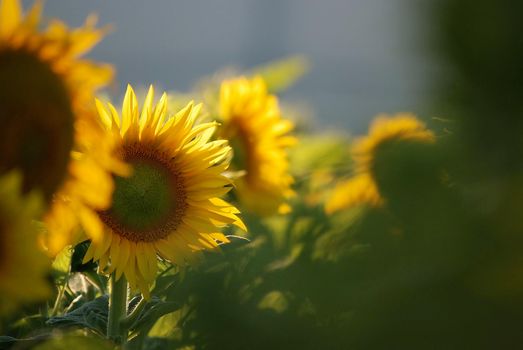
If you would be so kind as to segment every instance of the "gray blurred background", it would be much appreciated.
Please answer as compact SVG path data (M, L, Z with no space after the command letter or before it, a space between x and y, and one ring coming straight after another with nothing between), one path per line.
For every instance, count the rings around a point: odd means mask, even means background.
M200 78L227 66L247 68L289 55L302 54L308 57L312 64L311 72L283 95L290 101L306 101L312 107L319 127L325 129L344 128L356 133L365 132L369 120L378 112L412 111L422 114L426 113L426 104L432 79L437 71L437 66L424 47L426 32L420 3L412 0L189 0L182 1L166 0L146 1L142 0L48 0L45 6L45 16L59 17L71 25L81 25L88 13L98 13L100 25L112 24L114 29L91 53L90 57L114 64L117 69L115 95L121 95L127 82L136 85L157 84L164 89L184 91L189 89ZM23 1L26 6L33 1Z

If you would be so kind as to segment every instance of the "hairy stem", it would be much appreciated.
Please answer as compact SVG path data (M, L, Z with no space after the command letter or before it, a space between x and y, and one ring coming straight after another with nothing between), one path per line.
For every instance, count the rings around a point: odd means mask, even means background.
M114 273L110 276L110 291L109 308L107 328L107 334L108 338L114 341L118 344L124 344L127 340L127 328L122 324L123 319L127 317L127 312L128 290L127 281L123 275L117 280Z

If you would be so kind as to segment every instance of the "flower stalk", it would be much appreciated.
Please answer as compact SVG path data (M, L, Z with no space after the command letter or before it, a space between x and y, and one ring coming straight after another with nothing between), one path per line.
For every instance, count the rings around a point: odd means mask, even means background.
M113 273L110 278L110 292L109 307L107 329L107 337L119 344L124 344L127 339L127 329L122 321L126 318L127 314L128 290L128 284L126 278L122 275L117 281L116 278L115 273Z

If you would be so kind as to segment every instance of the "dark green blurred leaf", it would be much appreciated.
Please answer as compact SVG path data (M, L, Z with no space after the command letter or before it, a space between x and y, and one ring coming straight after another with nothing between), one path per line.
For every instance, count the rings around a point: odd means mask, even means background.
M96 337L92 335L65 335L63 336L55 337L45 342L34 347L35 350L72 350L70 349L79 350L90 350L94 349L101 350L115 350L114 344L113 344L103 339Z
M73 253L71 259L71 272L82 272L91 271L96 270L97 264L91 260L84 264L83 259L90 245L90 241L85 241L78 244L74 247Z
M47 322L48 326L59 327L77 327L90 329L101 335L106 334L108 311L108 296L103 296L84 304L71 312L61 316L57 316L50 318Z
M163 301L157 298L153 298L152 300L148 302L143 310L137 318L136 322L129 326L129 329L147 333L161 317L168 314L180 309L181 307L179 303L168 301Z

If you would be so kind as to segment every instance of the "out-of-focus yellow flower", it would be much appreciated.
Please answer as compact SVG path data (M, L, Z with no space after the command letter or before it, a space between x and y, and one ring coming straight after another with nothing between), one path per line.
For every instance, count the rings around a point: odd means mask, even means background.
M379 193L375 183L369 173L363 173L355 176L349 179L339 182L336 186L330 197L326 203L326 212L331 213L349 207L360 204L367 204L374 207L378 207L382 205L383 201Z
M433 132L427 129L425 125L412 114L406 113L400 113L392 116L382 115L378 115L371 125L368 136L356 140L352 148L352 154L354 161L355 176L351 178L341 181L336 185L328 201L326 202L325 209L327 213L332 213L339 210L359 205L368 205L374 207L378 207L384 204L384 200L380 194L374 178L373 170L373 166L378 149L391 141L407 141L425 143L432 143L436 140Z
M370 172L378 148L389 141L414 141L424 143L431 143L435 141L435 137L432 131L428 130L425 125L412 114L408 113L401 113L391 116L382 114L377 116L371 125L368 136L356 140L353 146L352 152L355 163L355 168L357 173Z
M287 200L295 194L291 188L294 179L289 173L289 167L286 149L297 142L296 138L287 134L295 127L291 121L282 119L276 96L268 94L265 82L259 77L251 79L241 78L222 82L220 93L220 108L219 115L223 124L220 135L230 141L234 152L232 164L236 171L244 170L246 175L237 180L237 191L239 198L248 209L263 215L269 215L276 212L286 213L291 210Z
M37 2L24 16L19 0L0 0L0 173L19 168L22 173L24 191L37 190L42 191L47 207L44 217L48 229L44 241L50 254L55 255L66 245L73 241L79 222L90 225L90 217L96 216L93 209L100 210L108 206L113 185L110 171L124 172L122 164L110 158L112 153L111 139L103 137L103 129L95 117L93 92L108 82L114 73L108 65L99 65L79 58L103 37L105 30L95 29L95 17L88 18L84 26L77 29L70 29L60 21L54 20L44 29L40 29L41 3Z
M157 254L168 260L181 266L198 258L197 252L204 249L216 249L218 245L230 241L219 231L230 223L246 230L238 215L239 211L235 207L219 198L230 190L231 181L222 174L229 166L231 150L226 140L210 141L218 123L194 125L201 106L190 103L174 116L167 115L167 95L163 94L158 104L153 105L153 88L151 87L140 112L135 94L129 85L123 102L121 122L117 111L110 103L107 109L101 102L97 101L99 115L109 134L114 138L118 146L117 151L134 170L129 177L115 177L115 187L110 208L98 213L105 227L94 234L89 232L92 243L85 256L85 262L91 259L98 260L102 270L108 267L107 272L116 274L116 280L124 273L132 288L139 288L146 298L157 273Z
M34 191L22 197L21 191L22 181L19 172L11 172L0 177L0 296L3 301L0 305L0 315L15 308L18 304L40 300L50 295L51 290L46 280L46 276L50 269L50 261L39 248L37 239L38 233L32 221L34 217L40 216L42 209L42 198Z

